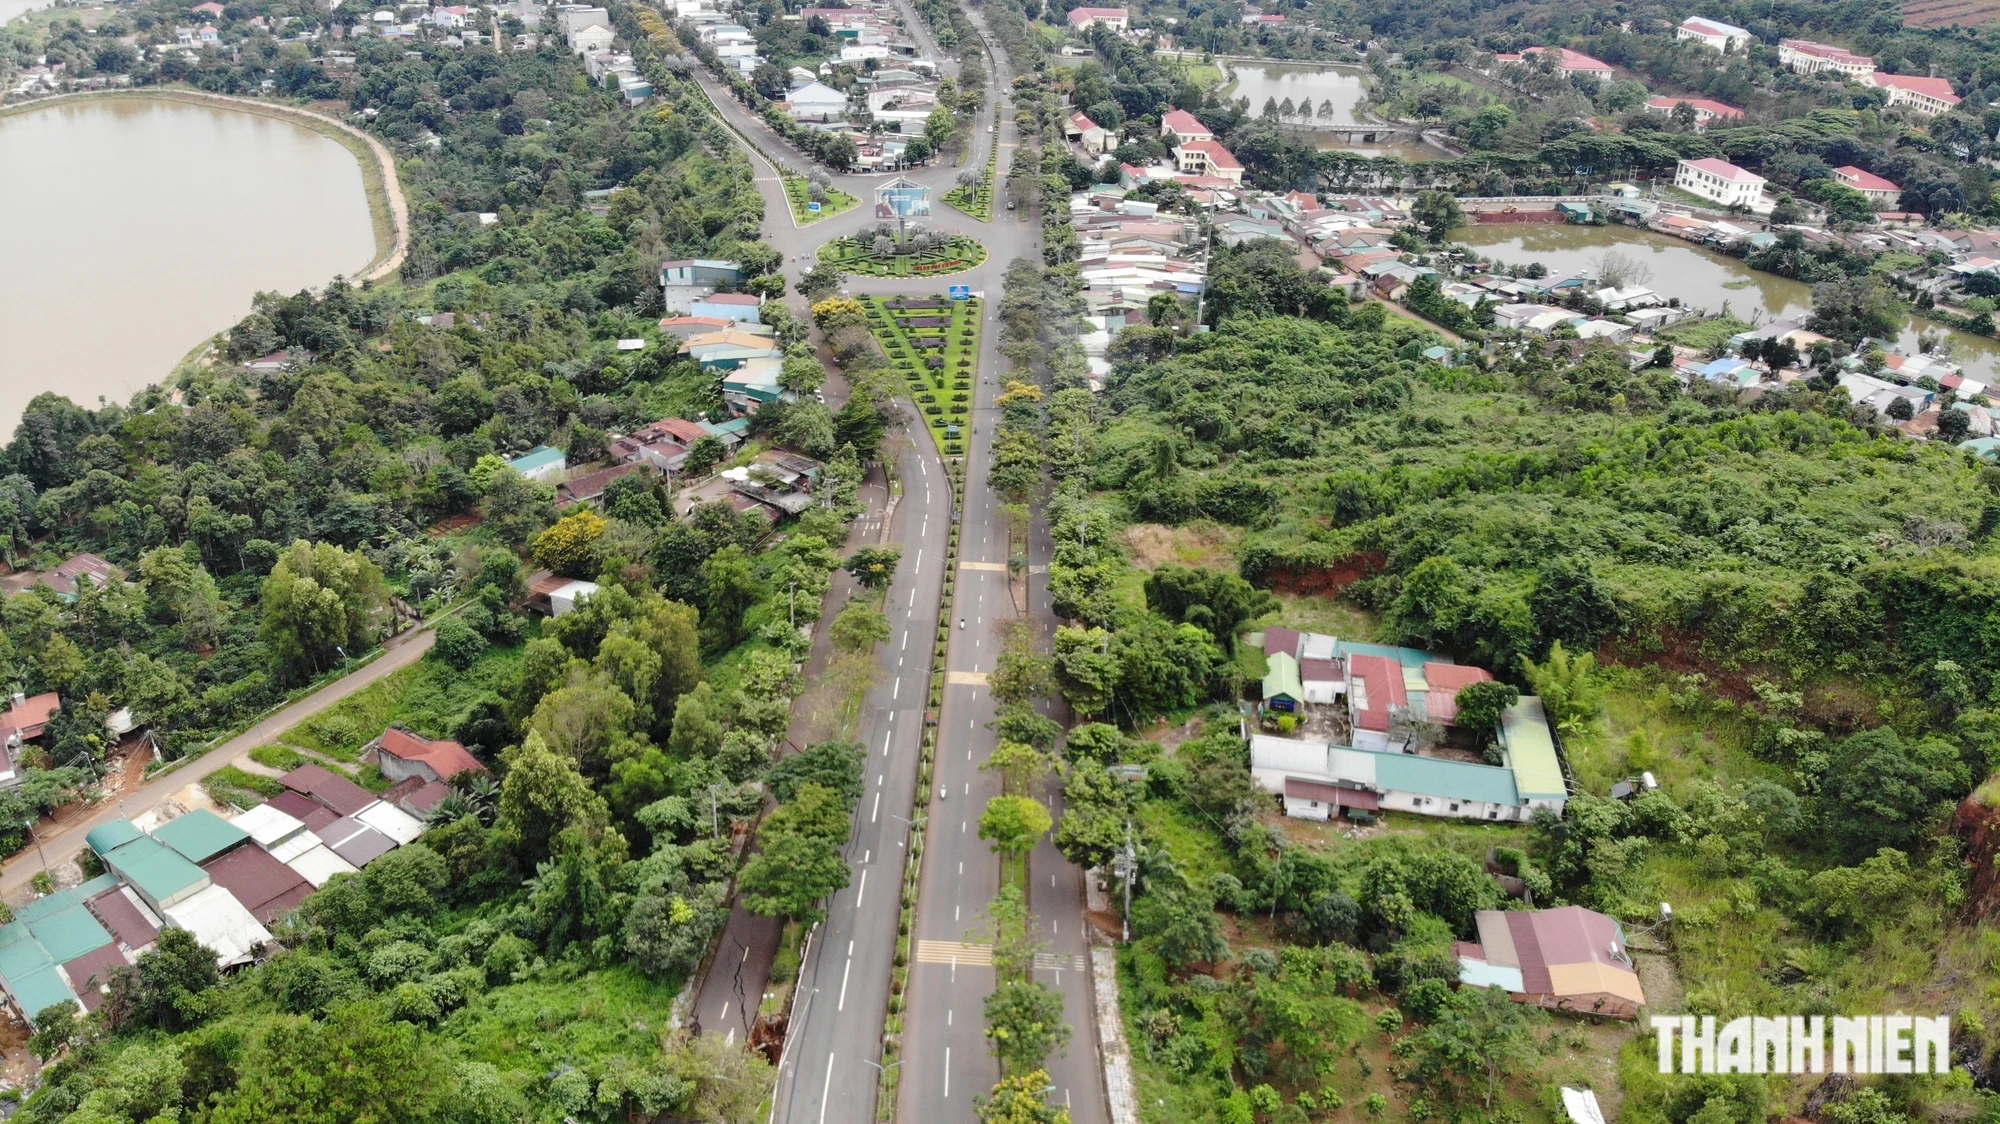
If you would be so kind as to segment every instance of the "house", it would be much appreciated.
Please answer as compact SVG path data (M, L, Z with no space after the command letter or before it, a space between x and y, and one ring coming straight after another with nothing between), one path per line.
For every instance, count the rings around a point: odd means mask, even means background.
M1866 83L1888 90L1887 107L1905 106L1927 116L1937 116L1957 106L1963 100L1954 93L1951 82L1944 78L1897 75L1875 72L1867 76Z
M1517 1001L1556 1010L1619 1018L1635 1018L1645 1000L1621 925L1611 917L1575 905L1555 909L1502 911L1485 909L1475 914L1478 942L1456 942L1461 985L1481 988L1498 985Z
M1095 25L1105 25L1115 31L1124 31L1129 27L1128 8L1078 7L1067 12L1068 23L1072 31L1084 31Z
M1860 192L1878 207L1892 205L1900 198L1902 189L1895 183L1854 166L1850 165L1834 169L1833 176L1836 181Z
M1292 713L1301 709L1306 696L1297 659L1288 653L1278 652L1267 656L1267 672L1262 681L1262 694L1265 708L1270 711Z
M1565 78L1583 75L1601 82L1609 82L1613 75L1613 69L1610 65L1592 57L1564 47L1545 47L1538 46L1525 48L1517 55L1504 54L1496 55L1496 62L1507 63L1526 63L1530 58L1538 60L1544 56L1553 57L1555 72Z
M527 453L508 460L506 465L527 479L552 484L563 479L568 468L565 451L548 446L536 446Z
M1067 132L1074 137L1086 152L1097 155L1107 154L1116 146L1116 133L1100 126L1082 112L1076 112L1069 115Z
M1227 180L1233 184L1241 184L1244 172L1243 166L1231 152L1218 141L1210 139L1184 142L1172 149L1178 170L1184 174L1215 177Z
M1740 388L1754 385L1761 380L1761 373L1750 363L1738 358L1721 358L1702 364L1690 366L1682 372L1689 377L1691 383L1696 380Z
M391 726L376 741L378 765L384 776L393 781L401 781L414 776L432 782L449 782L462 773L471 772L484 773L488 770L457 741L425 738L401 727Z
M209 16L222 16L226 11L226 6L214 0L204 0L204 2L192 7L190 11Z
M586 57L597 52L609 50L615 39L615 34L610 27L601 25L588 25L570 32L568 38L573 53Z
M12 922L0 928L0 989L24 1024L33 1027L36 1014L66 1000L77 1002L86 1010L94 1010L103 1000L103 988L112 969L129 964L141 947L150 947L150 936L137 948L127 945L100 920L91 905L102 896L120 892L119 879L106 873L69 889L53 892L14 910ZM135 938L145 931L144 920L130 927Z
M53 716L61 710L61 698L58 692L46 692L31 697L15 691L8 711L0 715L0 745L12 749L24 742L36 740L44 734Z
M564 481L556 486L558 508L565 508L578 503L593 501L602 496L611 482L629 475L653 472L653 466L645 463L623 463Z
M1723 53L1740 50L1753 38L1747 30L1721 22L1700 17L1691 17L1680 24L1676 30L1677 39L1696 42L1709 49Z
M1161 137L1171 139L1171 145L1179 145L1194 141L1207 141L1215 139L1213 133L1189 112L1179 109L1172 109L1162 117Z
M754 416L763 406L782 400L786 395L780 384L783 362L779 357L767 357L748 360L724 376L721 387L723 400L736 417Z
M846 93L816 81L786 93L784 101L787 113L795 120L825 122L837 121L845 117L849 105Z
M736 321L746 321L752 323L761 323L760 309L763 298L748 294L714 294L690 302L688 310L690 315L715 317Z
M713 286L719 284L740 284L748 279L739 262L719 259L677 259L663 262L660 267L660 283L663 288L674 287Z
M1753 207L1762 200L1765 179L1726 161L1714 157L1693 160L1682 159L1677 162L1675 186L1725 206Z
M1255 734L1251 738L1251 773L1268 792L1280 797L1287 816L1325 821L1344 808L1372 814L1385 810L1494 822L1527 822L1543 807L1560 814L1567 794L1528 796L1517 779L1517 765L1503 752L1504 765L1491 765L1398 752L1331 745L1298 739ZM1551 748L1547 768L1560 774Z
M1786 39L1781 41L1779 49L1779 64L1799 74L1814 74L1830 70L1856 79L1874 72L1875 64L1873 57L1855 55L1845 48L1798 39Z
M740 330L751 330L761 325L753 325L746 327L726 318L718 317L677 316L664 318L658 322L662 332L678 336L683 339L717 330L736 327Z
M530 577L527 604L528 608L546 612L553 617L565 615L602 588L593 582L570 579L544 571Z
M1682 104L1688 106L1694 114L1694 127L1696 132L1703 132L1710 123L1716 120L1734 120L1743 117L1742 110L1714 100L1705 98L1683 98L1655 97L1648 100L1645 106L1646 112L1672 116Z

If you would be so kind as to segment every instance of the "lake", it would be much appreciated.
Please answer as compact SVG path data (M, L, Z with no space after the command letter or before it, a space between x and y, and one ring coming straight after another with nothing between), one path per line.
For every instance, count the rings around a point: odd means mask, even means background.
M133 98L55 104L0 119L0 240L7 250L0 274L0 440L11 435L28 400L50 389L92 408L100 397L116 402L167 376L192 347L246 315L258 290L293 292L361 271L375 255L374 232L359 163L346 147L296 124L254 114L166 100Z
M1752 269L1737 260L1674 238L1626 226L1508 225L1475 226L1454 232L1453 239L1510 266L1541 262L1553 273L1590 272L1603 254L1613 249L1641 263L1652 275L1641 283L1664 296L1717 314L1726 310L1753 325L1784 318L1803 321L1812 306L1809 285ZM1969 375L1988 379L2000 373L2000 340L1962 332L1913 316L1906 324L1898 342L1905 353L1916 354L1918 333L1949 335L1953 342L1952 358Z
M0 0L0 25L4 25L12 19L33 10L49 7L53 0Z
M1367 72L1361 67L1343 67L1298 63L1243 63L1223 61L1231 85L1227 91L1232 99L1247 99L1251 116L1260 115L1267 98L1283 103L1288 97L1296 106L1310 99L1313 106L1312 121L1330 124L1353 124L1363 122L1356 109L1367 93ZM1321 150L1353 152L1372 157L1393 156L1410 161L1437 160L1444 154L1428 145L1416 143L1368 144L1348 144L1339 139L1307 132L1306 136ZM1330 115L1322 118L1318 109L1329 102L1334 107Z

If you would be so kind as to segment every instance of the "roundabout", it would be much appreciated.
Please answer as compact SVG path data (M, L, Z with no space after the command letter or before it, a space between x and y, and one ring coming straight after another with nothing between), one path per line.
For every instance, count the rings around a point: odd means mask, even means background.
M834 239L817 250L818 261L834 265L850 275L881 277L943 276L976 268L987 259L987 250L981 242L968 236L919 230L901 236L885 223L874 230Z

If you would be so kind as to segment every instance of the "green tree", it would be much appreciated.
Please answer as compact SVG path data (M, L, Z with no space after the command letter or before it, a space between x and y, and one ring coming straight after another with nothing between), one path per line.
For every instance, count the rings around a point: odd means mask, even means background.
M862 547L855 550L845 563L845 568L854 578L856 583L868 589L883 589L893 581L901 556L900 550L890 547Z
M130 1026L152 1027L176 1032L204 1021L214 1009L219 981L214 952L201 944L190 931L171 927L161 931L153 948L142 954L132 966L113 968L106 983L109 990L103 1009L107 1025L114 1031Z
M262 587L262 636L284 668L296 674L313 674L340 662L340 648L354 655L374 641L387 600L387 588L380 569L364 555L326 543L312 544L299 539L281 557Z
M706 612L703 619L705 641L713 651L732 647L743 639L743 616L759 597L760 589L749 556L741 547L732 543L715 551L701 567L706 599Z
M830 627L830 636L837 650L850 653L864 652L891 638L891 629L886 615L873 605L858 600L849 602L836 617Z
M1531 688L1542 700L1549 718L1563 731L1572 732L1586 729L1596 721L1602 707L1602 689L1596 678L1597 663L1594 654L1587 652L1574 657L1558 642L1551 647L1547 660L1539 665L1523 657L1523 670Z
M552 750L539 733L530 730L520 747L506 753L507 768L499 800L497 825L530 856L544 855L555 838L574 826L599 831L608 821L608 810L602 797L596 794L571 759Z
M607 522L602 516L587 508L581 508L563 517L534 539L533 552L542 563L563 576L585 579L596 575L599 561L599 543L607 527Z
M1126 811L1122 784L1094 760L1082 760L1073 765L1064 781L1064 807L1054 840L1057 847L1070 861L1086 869L1104 866L1122 849L1126 836Z
M245 1045L236 1086L222 1096L213 1113L214 1124L265 1124L279 1119L300 1124L398 1124L431 1119L451 1085L445 1065L417 1027L384 1018L373 1004L354 1004L334 1010L325 1021L285 1016L266 1023Z
M1055 762L1048 755L1031 745L1003 739L980 769L998 773L1002 779L1004 794L1032 797L1034 788L1051 773Z
M1465 217L1455 195L1448 191L1422 191L1411 208L1411 218L1423 231L1426 239L1433 244L1441 244L1446 241L1450 231L1464 225Z
M1473 683L1457 692L1455 725L1489 739L1498 728L1503 714L1519 700L1519 691L1510 685L1494 681Z
M1135 933L1150 942L1161 957L1170 965L1177 968L1196 963L1219 961L1227 954L1227 945L1213 900L1194 890L1164 889L1149 892L1134 902L1132 920Z
M1479 989L1467 988L1452 992L1443 1010L1414 1036L1417 1045L1413 1058L1413 1072L1420 1082L1450 1099L1458 1082L1477 1092L1488 1110L1502 1074L1519 1074L1536 1057L1535 1029L1547 1022L1547 1017L1539 1008L1515 1002L1501 987Z
M990 800L981 817L979 837L990 842L996 852L1009 857L1016 857L1029 851L1052 826L1052 817L1046 806L1031 797L1004 795Z
M1066 1108L1049 1104L1044 1100L1051 1078L1045 1068L1031 1071L1003 1077L988 1096L974 1096L974 1107L979 1124L1070 1124L1071 1116Z
M1927 819L1949 802L1963 797L1971 785L1971 774L1955 746L1940 737L1904 739L1892 728L1885 726L1852 735L1838 745L1823 781L1819 800L1822 829L1849 859L1858 859L1882 848L1911 849L1925 833Z
M434 657L456 670L465 670L478 661L488 647L488 641L460 616L452 616L441 621L435 630L435 640L429 656Z
M1062 996L1051 987L1032 980L1010 980L1001 983L985 998L984 1011L989 1047L1000 1061L1003 1073L1016 1073L1040 1068L1051 1051L1065 1050L1070 1034L1064 1014Z

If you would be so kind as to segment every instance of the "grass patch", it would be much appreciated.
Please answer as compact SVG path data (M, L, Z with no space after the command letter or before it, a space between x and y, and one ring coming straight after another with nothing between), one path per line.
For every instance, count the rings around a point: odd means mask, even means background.
M254 807L285 790L284 786L274 779L250 773L232 765L221 768L200 782L203 790L215 802L243 809Z
M476 707L485 702L502 700L513 690L524 648L491 649L480 661L461 673L435 660L423 659L382 679L281 735L284 742L342 761L357 762L363 747L391 724L402 724L427 737L451 737Z
M273 744L257 747L251 750L249 755L252 760L261 765L286 771L296 769L307 762L306 756L287 746Z
M815 213L807 205L812 202L810 195L810 180L797 176L786 176L783 181L786 194L795 222L799 225L807 225L851 209L860 203L858 198L831 186L824 186L823 191L826 198L820 201L820 210Z
M953 187L942 196L942 202L981 222L991 221L998 164L999 151L996 144L982 172L980 182L974 185L962 185Z
M536 979L496 988L476 997L444 1021L441 1032L458 1043L468 1060L491 1063L504 1072L546 1074L583 1059L625 1054L634 1057L652 1057L668 1029L666 1018L682 982L678 979L653 980L627 967L619 966L573 976L557 968Z
M1684 322L1664 328L1655 334L1658 339L1683 346L1704 350L1726 344L1730 337L1748 329L1750 325L1732 316L1719 316L1710 319Z

